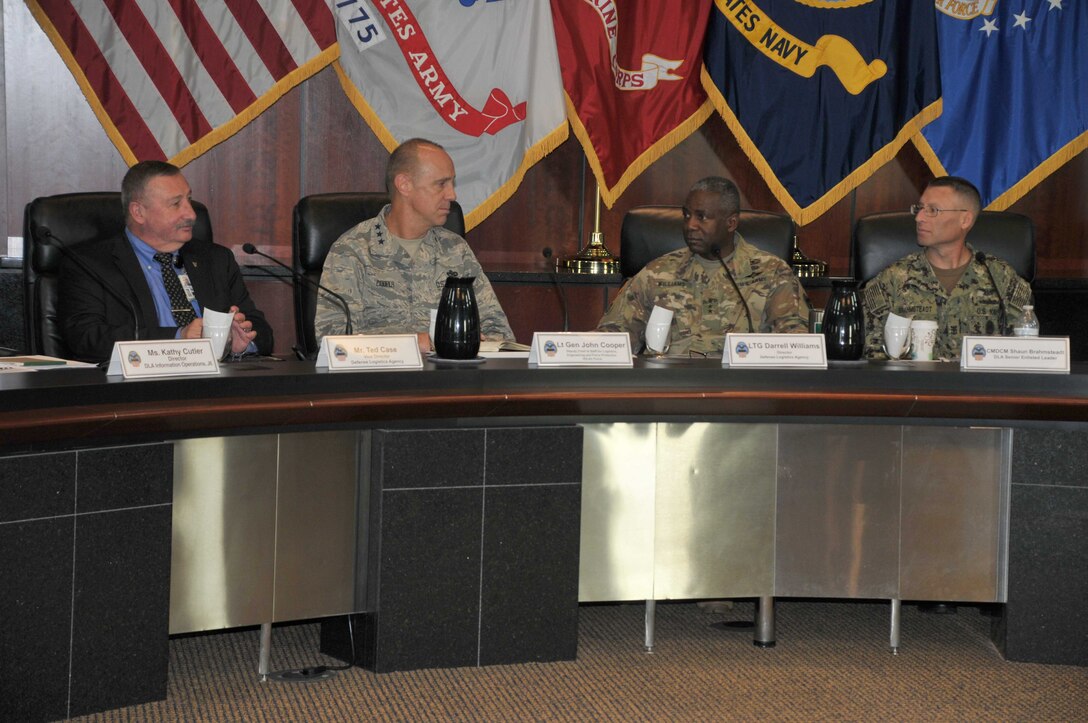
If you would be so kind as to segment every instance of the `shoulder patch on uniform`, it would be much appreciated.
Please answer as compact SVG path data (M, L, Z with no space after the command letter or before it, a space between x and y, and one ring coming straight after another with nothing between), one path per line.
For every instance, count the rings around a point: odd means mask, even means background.
M880 312L889 307L890 303L882 287L878 284L868 284L863 291L863 302L866 308L872 313Z
M1030 285L1024 280L1018 276L1014 276L1010 279L1004 295L1008 303L1017 307L1021 307L1030 302L1032 293Z

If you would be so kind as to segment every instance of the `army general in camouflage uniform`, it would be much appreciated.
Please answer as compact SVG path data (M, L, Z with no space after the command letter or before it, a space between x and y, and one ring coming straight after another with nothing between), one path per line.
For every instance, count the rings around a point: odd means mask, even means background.
M392 153L386 170L386 184L392 200L377 216L350 229L333 244L324 265L320 283L346 298L356 331L366 333L416 333L424 350L429 348L428 335L431 309L437 308L448 272L476 278L474 289L478 304L482 337L492 340L513 340L514 336L491 285L464 239L443 227L454 199L454 164L442 147L427 140L413 139L405 142ZM343 333L345 319L342 308L322 293L318 299L314 330L317 337Z
M865 355L870 358L887 358L882 349L884 325L890 312L915 319L936 320L939 326L933 356L937 359L958 360L964 335L1002 335L1008 331L1000 328L1001 302L997 287L1006 301L1007 323L1011 323L1031 300L1031 287L1003 260L986 254L984 266L976 257L976 250L966 243L966 237L980 211L980 197L976 188L963 178L945 176L931 181L912 211L915 215L918 242L923 249L894 263L867 283L863 292L866 329ZM986 267L994 277L992 283Z
M750 331L784 333L807 332L808 301L800 284L787 263L750 245L736 232L740 203L739 191L731 180L712 176L696 183L689 192L683 208L683 232L687 248L668 253L651 262L625 285L597 327L601 331L627 331L631 336L633 349L642 350L647 322L654 305L674 311L670 355L721 355L727 331ZM721 258L729 267L744 298L739 298L721 264ZM756 329L750 329L745 301Z

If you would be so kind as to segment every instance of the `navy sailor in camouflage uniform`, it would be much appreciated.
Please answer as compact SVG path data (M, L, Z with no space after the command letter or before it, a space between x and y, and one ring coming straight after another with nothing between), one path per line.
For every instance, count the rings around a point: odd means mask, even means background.
M596 329L600 331L628 331L634 350L643 350L646 325L654 305L674 311L670 355L721 355L727 332L807 333L808 302L801 285L786 262L747 243L737 231L741 195L732 180L710 176L697 182L691 189L683 207L683 233L687 248L676 250L651 261L623 287ZM725 260L744 299L739 298L720 261ZM755 328L749 326L748 313Z
M978 261L975 249L965 241L981 210L980 193L968 180L945 175L930 181L917 204L910 209L915 216L918 243L923 249L896 261L867 283L863 291L866 331L865 355L869 358L887 359L882 347L884 326L890 312L917 320L936 320L938 325L934 359L959 360L963 335L1004 335L1008 330L1000 329L1001 297L1005 298L1007 323L1011 323L1031 300L1031 286L1004 260L985 254L985 265Z
M511 340L515 338L493 289L465 239L443 227L456 196L454 162L440 145L421 139L412 139L401 144L391 155L386 169L386 185L392 201L376 216L348 230L333 244L323 267L321 284L345 297L357 332L376 334L415 333L423 350L429 349L430 310L437 308L448 273L453 272L462 277L475 277L474 289L479 311L481 335L488 340ZM315 320L316 337L343 333L345 319L342 308L325 294L319 294Z

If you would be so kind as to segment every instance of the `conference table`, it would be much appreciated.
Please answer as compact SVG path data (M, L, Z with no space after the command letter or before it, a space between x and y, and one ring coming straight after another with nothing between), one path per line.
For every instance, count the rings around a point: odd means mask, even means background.
M993 640L1008 660L1088 665L1088 479L1088 368L1075 364L1071 374L975 373L941 362L846 362L824 370L730 369L706 359L636 360L634 368L531 369L524 358L490 358L480 366L396 371L330 372L306 362L263 359L223 365L218 375L124 381L88 367L0 375L0 598L2 713L44 720L165 698L168 635L255 625L322 619L321 651L377 671L572 659L576 655L578 603L639 600L648 606L644 645L653 646L652 612L655 601L723 597L758 599L760 611L753 643L774 645L774 598L882 599L890 602L890 645L909 651L896 626L901 601L928 600L993 605Z

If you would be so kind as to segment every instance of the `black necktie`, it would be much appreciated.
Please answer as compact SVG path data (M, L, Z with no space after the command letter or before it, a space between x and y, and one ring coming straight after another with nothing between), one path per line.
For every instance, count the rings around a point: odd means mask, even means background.
M156 253L153 258L160 263L163 282L169 298L174 321L178 327L184 327L193 321L196 316L174 269L174 260L172 254L166 253Z

